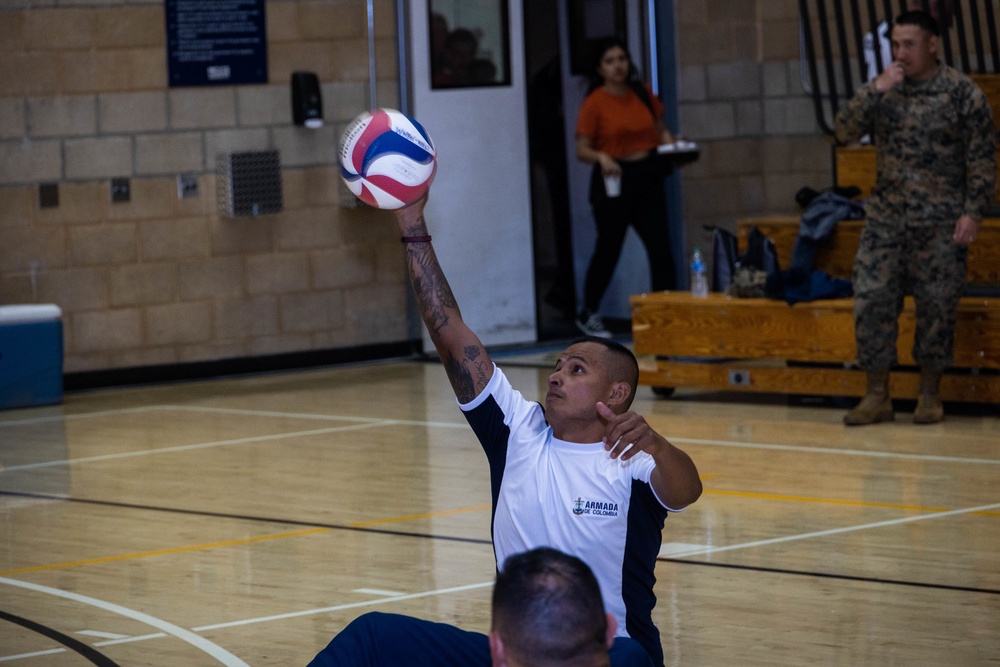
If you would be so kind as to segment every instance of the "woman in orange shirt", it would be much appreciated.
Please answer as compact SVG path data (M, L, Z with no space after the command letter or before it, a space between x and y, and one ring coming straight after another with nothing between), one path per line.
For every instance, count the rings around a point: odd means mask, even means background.
M577 158L593 166L589 195L597 228L595 249L586 274L583 308L577 318L577 326L586 334L611 337L598 314L599 305L617 264L628 226L632 225L644 243L650 264L652 290L657 291L675 288L675 269L671 252L664 186L665 170L655 154L660 143L673 143L674 139L662 121L663 105L641 81L624 43L619 38L608 38L598 47L590 87L579 111L576 130ZM605 176L620 176L620 195L610 197L605 187Z

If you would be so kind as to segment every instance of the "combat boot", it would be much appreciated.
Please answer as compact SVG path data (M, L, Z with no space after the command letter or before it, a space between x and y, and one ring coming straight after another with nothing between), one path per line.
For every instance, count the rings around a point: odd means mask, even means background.
M846 413L843 419L845 425L865 425L894 420L894 414L889 393L889 371L868 371L867 376L867 387L866 394L855 408Z
M917 424L930 424L937 423L943 420L943 406L939 396L939 388L942 372L929 369L921 369L920 382L920 390L915 411L913 417L913 422Z

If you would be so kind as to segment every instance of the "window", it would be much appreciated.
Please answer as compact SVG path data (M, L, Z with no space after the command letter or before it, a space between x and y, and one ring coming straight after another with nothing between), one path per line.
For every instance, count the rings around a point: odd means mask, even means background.
M431 0L429 4L429 36L432 89L440 89L510 85L509 31L506 0Z

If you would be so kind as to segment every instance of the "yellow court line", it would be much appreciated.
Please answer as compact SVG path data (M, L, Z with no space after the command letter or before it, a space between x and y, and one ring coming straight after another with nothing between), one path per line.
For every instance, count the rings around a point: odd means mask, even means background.
M314 528L299 531L220 542L182 547L91 559L64 563L32 567L0 572L0 576L6 576L31 572L50 570L108 562L113 562L145 557L172 554L212 548L238 545L275 539L319 533L331 530L330 528Z
M707 494L772 500L832 504L867 507L873 507L925 512L941 512L950 511L951 508L929 507L873 502L785 495L705 489L703 493ZM998 512L983 511L971 513L988 516L1000 516Z
M432 512L392 518L381 519L350 524L350 527L355 528L367 527L384 524L427 518L470 512L475 511L479 511L491 509L491 505L482 506L456 509L437 512Z
M76 561L72 562L31 567L1 572L0 576L5 576L102 563L122 561L131 559L180 553L213 548L233 546L276 539L316 534L331 531L332 528L321 527L271 535L182 547ZM492 506L480 506L449 510L349 524L349 527L358 528L405 521L488 509Z

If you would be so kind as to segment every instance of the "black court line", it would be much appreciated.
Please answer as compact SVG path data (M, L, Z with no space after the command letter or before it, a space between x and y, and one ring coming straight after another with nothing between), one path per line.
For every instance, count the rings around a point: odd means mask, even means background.
M70 502L128 509L164 512L195 516L241 520L301 527L320 528L394 536L410 537L466 543L492 545L492 541L483 539L410 532L361 526L357 526L266 517L157 506L153 506L94 499L80 498L46 494L4 491L0 490L0 495Z
M95 649L71 637L42 624L0 610L0 618L21 626L54 640L88 660L93 664L102 667L120 667L117 663Z
M659 561L690 565L694 565L789 575L815 577L877 584L915 587L962 592L967 592L1000 595L1000 590L923 582L831 573L803 571L779 568L701 561L696 561L672 558L658 558Z
M164 512L194 516L251 521L292 526L323 528L383 535L457 542L492 546L491 540L363 527L267 517L258 517L246 515L133 504L110 501L39 494L4 491L0 490L0 495L4 495L71 502L129 509ZM916 581L898 580L832 573L775 568L658 557L658 561L678 564L715 567L800 576L816 577L890 585L918 587L942 590L1000 595L1000 590L974 587L967 587Z

